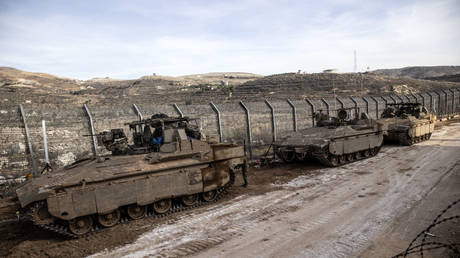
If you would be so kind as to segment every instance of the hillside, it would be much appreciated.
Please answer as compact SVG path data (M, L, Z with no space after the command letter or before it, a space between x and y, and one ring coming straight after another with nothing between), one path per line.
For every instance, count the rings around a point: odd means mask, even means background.
M295 96L300 97L322 97L334 94L341 95L353 95L357 96L370 95L403 94L422 92L451 87L459 87L460 83L443 82L433 81L403 77L397 77L387 76L372 72L366 73L326 73L306 74L290 73L267 76L257 80L249 81L236 88L233 96L240 96L240 97L252 95L265 96L269 95L284 98Z
M460 82L460 74L456 74L452 75L448 75L433 77L429 77L425 78L426 80L441 81L458 82Z
M396 69L382 69L376 70L373 72L389 76L408 77L421 79L431 77L437 77L451 75L460 74L460 66L415 66L411 67L407 67Z
M93 105L129 105L153 102L160 103L207 103L211 101L222 102L235 102L241 100L284 99L289 98L294 99L324 97L335 94L353 96L415 93L453 87L460 87L460 82L446 82L435 79L429 80L387 76L375 72L361 73L316 73L312 74L298 73L288 73L265 76L247 73L211 73L179 76L175 77L156 75L144 76L138 79L128 80L120 80L108 78L96 78L84 81L60 77L48 74L27 72L5 67L0 68L0 90L2 107L12 107L22 103L37 105L72 105L81 106L84 102Z

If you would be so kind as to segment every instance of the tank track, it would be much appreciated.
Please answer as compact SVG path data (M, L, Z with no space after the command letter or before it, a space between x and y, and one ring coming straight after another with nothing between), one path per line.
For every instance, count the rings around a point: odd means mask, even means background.
M235 174L232 170L230 173L230 178L229 182L222 187L216 189L217 193L215 198L211 201L204 201L200 198L198 198L198 202L194 205L190 206L184 206L181 202L177 200L173 200L173 204L171 209L167 212L163 214L157 214L150 210L142 219L151 218L163 218L171 215L177 213L192 209L211 204L215 203L225 197L226 195L233 185L235 180ZM38 205L34 205L26 214L23 218L31 221L36 226L48 231L53 232L65 237L74 239L82 237L86 237L93 234L109 229L98 225L95 223L90 233L79 235L74 234L69 230L67 225L64 225L60 223L41 224L34 220L33 214L34 210L38 208ZM116 225L129 223L134 220L124 215Z
M398 139L400 145L408 146L421 142L429 140L431 137L431 133L429 133L419 137L410 137L406 134L408 133L400 133Z
M342 155L343 157L342 161L340 160L340 156L332 155L328 155L326 158L326 155L322 154L314 155L314 159L315 158L322 164L329 167L336 167L344 165L358 161L372 157L378 154L381 148L382 147L377 147L372 150L365 150L365 151L369 151L369 155L367 157L363 155L364 151L360 151L351 154L353 158L352 160L347 160L346 155ZM337 159L336 162L333 162L332 157L334 157Z

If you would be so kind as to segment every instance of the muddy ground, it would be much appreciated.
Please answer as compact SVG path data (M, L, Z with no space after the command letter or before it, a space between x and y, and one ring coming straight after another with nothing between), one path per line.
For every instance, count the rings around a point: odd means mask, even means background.
M91 255L95 257L173 257L182 256L217 257L391 257L404 250L415 236L430 224L435 217L450 203L460 198L460 121L453 121L439 128L434 134L432 140L407 147L387 146L375 157L338 168L327 169L318 164L276 164L270 168L251 169L249 173L249 188L238 186L242 183L240 177L228 196L217 203L177 214L161 219L151 218L120 225L84 238L73 240L64 239L52 233L42 231L27 223L12 223L0 225L0 256L21 257L81 257ZM427 241L460 243L460 220L454 219L437 226L432 232L435 236L427 236ZM425 257L444 257L454 254L444 249L425 252ZM460 215L460 203L449 210L444 216Z

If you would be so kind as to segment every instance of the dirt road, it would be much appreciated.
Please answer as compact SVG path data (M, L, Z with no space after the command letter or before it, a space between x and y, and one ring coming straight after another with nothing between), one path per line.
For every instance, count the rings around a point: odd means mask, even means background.
M249 176L250 188L233 187L230 197L218 203L182 213L160 220L148 219L118 226L85 238L74 240L64 240L50 233L44 233L29 225L0 227L0 255L21 256L58 256L79 257L93 254L94 257L168 257L185 256L210 257L390 257L405 249L414 236L425 228L434 217L453 200L460 198L460 123L453 123L435 132L431 140L408 147L387 146L375 157L338 168L328 169L316 164L281 165L268 169L251 169ZM450 241L460 242L459 221L455 221L437 233L438 239L443 236ZM455 207L452 212L460 215L460 207Z
M458 176L460 172L460 124L452 124L435 133L430 141L407 147L385 147L378 156L364 161L351 164L341 168L321 169L312 175L302 175L286 183L272 183L280 189L256 195L244 194L230 201L211 207L206 210L182 216L173 224L160 225L151 231L144 234L133 243L113 250L96 254L95 257L103 256L120 257L125 255L134 257L195 255L201 257L310 257L391 256L406 247L411 236L402 236L390 251L387 244L383 251L371 246L387 232L389 242L394 241L389 230L395 221L421 202L446 180L456 177L457 183L453 185L449 200L444 201L446 206L450 200L460 197ZM439 207L433 207L434 214L444 208L439 199ZM414 228L410 233L414 235L419 232Z

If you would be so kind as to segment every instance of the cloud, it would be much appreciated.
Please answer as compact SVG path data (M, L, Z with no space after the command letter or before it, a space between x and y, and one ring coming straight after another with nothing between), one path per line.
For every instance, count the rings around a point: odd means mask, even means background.
M388 1L382 2L340 1L328 0L320 2L298 1L259 1L239 0L230 2L186 1L141 1L99 2L94 6L82 0L65 7L59 2L24 3L20 5L10 4L0 12L0 65L12 66L22 69L85 79L93 77L109 76L119 78L133 78L152 73L173 75L219 71L244 71L266 74L303 70L316 72L329 68L337 68L341 71L353 71L353 50L357 49L359 70L406 66L411 65L458 65L460 61L460 50L458 46L460 35L457 31L460 26L459 4L455 1Z

